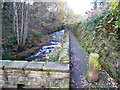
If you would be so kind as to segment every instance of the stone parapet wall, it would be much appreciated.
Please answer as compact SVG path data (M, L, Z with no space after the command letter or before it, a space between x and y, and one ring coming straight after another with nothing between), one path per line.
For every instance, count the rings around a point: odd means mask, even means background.
M69 76L70 78L69 69L69 64L62 64L54 62L35 62L19 61L2 60L0 60L0 83L1 87L6 88L16 88L20 85L26 85L23 87L28 88L39 88L46 87L50 88L54 87L65 88L69 88Z
M70 57L69 59L70 55L70 43L69 32L67 31L65 35L64 41L62 45L62 49L59 55L59 57L58 61L61 63L69 63Z

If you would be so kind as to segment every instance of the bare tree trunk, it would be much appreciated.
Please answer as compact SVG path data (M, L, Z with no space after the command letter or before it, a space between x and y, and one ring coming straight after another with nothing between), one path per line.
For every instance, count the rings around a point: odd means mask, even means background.
M24 21L24 12L23 14L24 10L24 2L22 2L22 16L21 21L22 19L21 24L21 31L20 42L22 45L23 39L23 33Z
M18 46L20 43L19 34L18 21L18 16L17 9L16 2L14 2L14 14L15 12L14 21L14 30L16 31L17 41Z
M24 36L23 41L23 45L25 45L26 38L27 38L28 26L28 15L29 3L28 5L27 3L26 8L25 20L24 29Z
M26 38L27 38L28 24L28 12L29 6L28 8L29 4L27 4L24 2L18 2L20 3L15 2L13 3L14 9L14 15L13 28L16 35L17 41L18 46L20 50L22 50L24 45L25 45ZM21 14L18 13L21 12ZM20 16L22 17L19 17Z
M4 7L4 0L2 0L1 4L2 2L1 9Z
M13 27L14 33L16 36L16 15L14 15L13 18ZM15 14L15 5L14 4L16 3L13 3L14 11Z
M2 9L4 4L4 0L1 2L0 3L0 60L2 60Z

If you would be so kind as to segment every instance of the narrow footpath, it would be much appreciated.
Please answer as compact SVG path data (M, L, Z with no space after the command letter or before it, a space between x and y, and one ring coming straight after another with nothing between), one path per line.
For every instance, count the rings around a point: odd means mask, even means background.
M86 77L85 79L85 74L87 69L88 63L88 55L80 45L78 41L75 36L74 36L72 32L70 32L70 51L71 55L70 62L70 87L73 88L117 88L119 87L117 82L112 78L110 76L102 67L99 71L99 81L93 84L87 82Z
M85 81L85 75L88 63L88 56L80 45L78 41L75 36L74 36L72 32L70 32L70 50L71 56L70 61L70 65L71 71L70 69L71 73L70 71L70 78L71 76L70 81L71 79L70 84L71 88L84 88L86 82L87 83L86 79Z

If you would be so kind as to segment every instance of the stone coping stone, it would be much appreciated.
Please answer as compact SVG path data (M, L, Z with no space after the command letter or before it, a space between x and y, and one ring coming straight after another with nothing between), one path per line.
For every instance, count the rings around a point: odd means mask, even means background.
M43 70L43 67L46 62L29 62L29 64L23 69L28 70Z
M13 61L12 63L8 64L3 68L7 69L23 69L28 63L28 61Z
M50 71L56 71L65 72L69 72L69 64L62 64L54 62L48 62L44 65L43 70Z
M0 68L2 68L6 65L12 62L11 60L0 60Z
M27 70L33 70L37 71L38 70L45 71L49 71L64 72L69 72L69 64L63 64L56 62L34 62L22 61L18 61L4 60L0 60L0 66L1 68L4 67L4 69L17 69L24 70L22 69Z

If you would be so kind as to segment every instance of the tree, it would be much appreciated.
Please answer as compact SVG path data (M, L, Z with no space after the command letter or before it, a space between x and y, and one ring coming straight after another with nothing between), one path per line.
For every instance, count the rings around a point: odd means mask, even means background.
M65 12L64 9L64 3L60 2L56 2L58 1L54 2L38 2L34 3L30 10L30 20L29 27L32 29L36 29L36 32L38 29L38 33L40 31L42 31L46 33L50 33L55 31L59 29L63 25L64 19L64 15L65 17L64 12Z
M96 9L97 9L98 5L96 4L98 4L98 0L94 0L93 3L93 8Z
M28 29L28 17L29 7L29 3L27 3L24 1L22 2L13 2L14 12L14 13L13 28L16 35L17 42L18 46L20 49L24 47L26 41Z
M4 1L2 2L0 2L0 60L2 60L2 10Z

